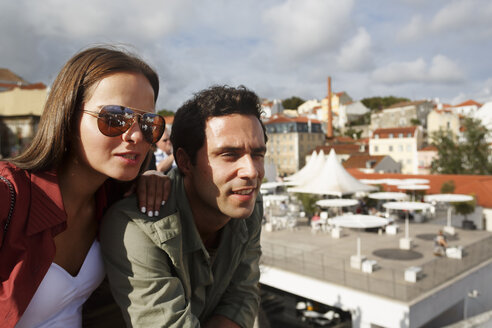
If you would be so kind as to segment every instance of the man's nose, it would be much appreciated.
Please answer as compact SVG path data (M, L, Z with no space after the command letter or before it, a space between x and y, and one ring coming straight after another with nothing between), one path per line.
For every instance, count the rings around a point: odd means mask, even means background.
M250 155L246 155L241 158L239 172L239 176L242 178L246 178L253 179L257 177L259 173L257 168L253 159Z

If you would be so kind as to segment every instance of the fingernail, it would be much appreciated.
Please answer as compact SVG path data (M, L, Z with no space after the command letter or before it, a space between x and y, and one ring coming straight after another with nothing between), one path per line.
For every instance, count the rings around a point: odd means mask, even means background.
M150 211L147 213L148 217L153 217L153 213L154 212Z
M146 207L141 207L141 211L144 215L146 212Z
M164 200L162 200L161 205L165 205L166 201Z
M159 216L159 211L154 211L154 216L157 216L155 217Z

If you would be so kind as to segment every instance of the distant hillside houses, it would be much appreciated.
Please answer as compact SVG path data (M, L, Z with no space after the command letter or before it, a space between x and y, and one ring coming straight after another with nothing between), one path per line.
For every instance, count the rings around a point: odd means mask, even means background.
M355 165L366 171L411 174L429 174L432 161L437 155L437 148L433 146L433 135L440 130L449 131L459 142L463 137L462 121L466 117L477 118L492 131L492 102L483 105L473 100L468 100L456 105L444 104L437 99L433 100L421 100L398 103L383 109L370 111L361 101L355 101L345 92L333 92L331 99L332 119L331 123L336 136L327 136L328 114L328 96L320 100L315 99L307 100L295 110L279 110L283 115L292 119L301 118L318 121L323 132L326 136L324 141L316 139L320 142L314 151L319 152L322 148L325 154L329 154L329 149L334 148L340 161L349 165ZM386 166L374 165L374 158L363 163L362 155L371 157L384 156ZM365 138L367 146L365 150L354 144L356 138ZM311 151L307 151L305 159L298 162L297 166L302 169L302 163L306 163L311 155ZM339 139L345 134L350 135L351 141ZM367 122L367 115L371 115L369 124L360 126L360 122ZM488 137L492 149L492 133ZM279 172L289 173L288 172L279 168ZM273 109L273 101L269 106ZM357 142L362 145L362 139Z
M0 158L16 155L26 147L31 141L35 134L48 92L48 88L42 83L30 83L9 70L5 68L0 68Z

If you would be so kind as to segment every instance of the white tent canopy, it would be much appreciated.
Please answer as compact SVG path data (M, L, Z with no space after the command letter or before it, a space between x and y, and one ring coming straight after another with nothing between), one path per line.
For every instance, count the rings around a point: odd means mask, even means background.
M300 171L293 175L287 178L288 182L286 184L295 186L302 185L314 179L319 173L323 168L325 161L325 153L321 150L316 156L314 153L310 160Z
M303 167L297 172L287 177L285 177L285 180L288 181L296 180L297 178L302 176L309 172L312 167L314 162L316 162L318 155L316 152L317 151L313 151L309 160L305 165L304 167Z
M289 192L310 193L324 195L332 195L340 197L347 194L351 194L362 191L368 191L366 192L377 190L377 188L362 183L347 172L337 159L335 151L332 149L326 161L320 170L313 171L309 180L295 187L287 189Z

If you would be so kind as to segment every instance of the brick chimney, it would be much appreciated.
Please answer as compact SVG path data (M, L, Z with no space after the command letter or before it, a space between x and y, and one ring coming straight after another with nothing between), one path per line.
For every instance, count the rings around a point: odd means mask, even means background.
M333 136L333 126L332 107L332 103L331 98L332 100L331 81L331 77L328 77L328 106L327 125L327 129L326 134L327 138L332 138Z

